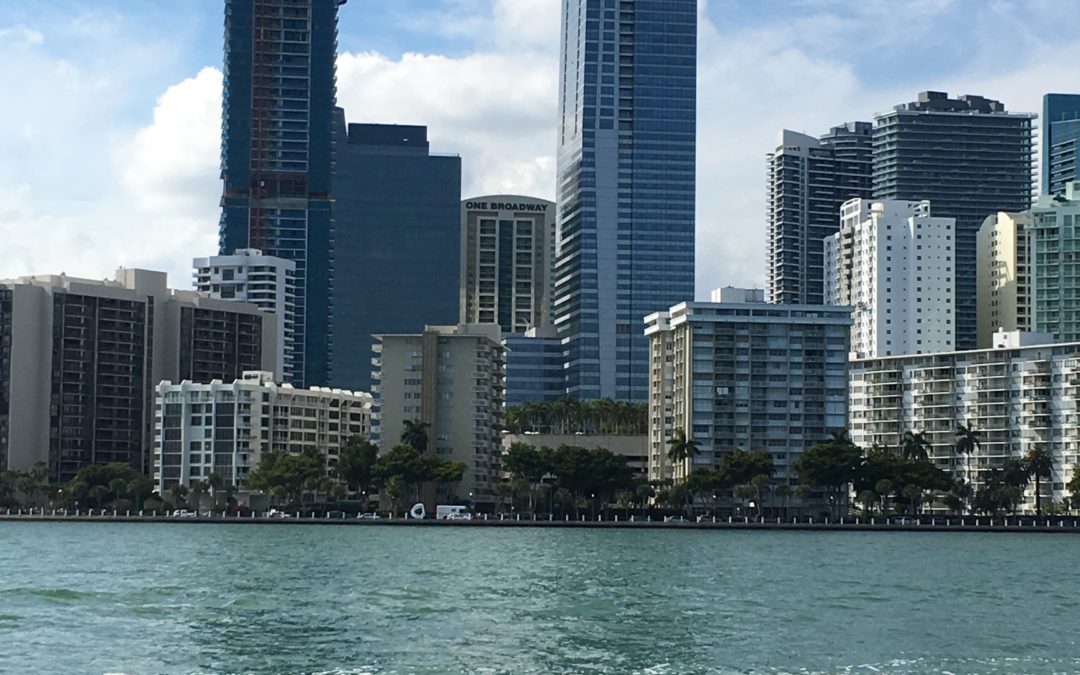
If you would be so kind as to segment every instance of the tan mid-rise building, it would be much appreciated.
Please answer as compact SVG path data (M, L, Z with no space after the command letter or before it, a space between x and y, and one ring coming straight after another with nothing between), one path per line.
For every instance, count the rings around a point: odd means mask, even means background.
M497 195L472 198L462 202L460 286L460 322L465 323L496 323L506 334L520 334L531 328L543 328L551 323L551 302L554 237L555 203L546 200L514 195Z
M428 449L441 459L464 462L467 468L462 481L455 489L457 498L468 500L480 510L491 509L495 503L494 488L501 478L501 431L503 424L505 348L500 342L501 333L497 325L463 324L456 326L427 326L422 333L376 335L372 365L374 408L371 439L385 452L398 443L406 420L427 423Z

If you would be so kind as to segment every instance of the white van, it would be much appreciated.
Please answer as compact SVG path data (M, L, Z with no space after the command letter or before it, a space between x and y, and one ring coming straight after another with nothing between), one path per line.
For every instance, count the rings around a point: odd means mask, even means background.
M436 516L436 520L472 520L472 515L466 506L452 505L437 505Z

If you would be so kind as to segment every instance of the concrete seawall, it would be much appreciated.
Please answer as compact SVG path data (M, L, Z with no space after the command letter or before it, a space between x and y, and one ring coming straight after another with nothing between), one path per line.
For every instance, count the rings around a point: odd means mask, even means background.
M226 525L300 525L398 527L436 527L467 528L471 527L520 528L636 529L655 529L701 531L831 531L854 532L931 532L940 533L975 532L1080 534L1080 517L1033 524L1033 519L1025 519L1026 524L1016 524L1016 519L995 519L993 526L988 518L966 518L964 524L939 522L921 524L793 522L714 522L666 523L655 521L521 520L505 519L448 520L392 518L368 519L347 518L211 517L189 517L102 515L47 514L0 514L0 522L132 523L148 523Z

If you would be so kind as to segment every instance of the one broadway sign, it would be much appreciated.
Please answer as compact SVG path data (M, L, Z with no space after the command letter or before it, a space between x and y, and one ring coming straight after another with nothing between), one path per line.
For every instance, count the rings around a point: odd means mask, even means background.
M504 211L527 212L545 212L551 204L541 203L527 203L495 202L468 201L465 205L467 210L482 211Z

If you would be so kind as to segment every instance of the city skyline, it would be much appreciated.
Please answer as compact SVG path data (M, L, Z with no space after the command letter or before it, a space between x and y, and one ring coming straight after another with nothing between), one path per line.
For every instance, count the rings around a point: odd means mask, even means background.
M117 262L169 270L174 284L184 283L188 258L213 252L216 237L221 83L221 8L219 0L202 0L178 6L142 2L137 10L114 0L105 2L25 3L0 9L0 51L11 64L1 84L25 94L0 119L15 132L0 141L4 156L21 158L0 164L1 230L10 236L0 259L6 276L62 270L74 275L104 277ZM841 120L867 119L925 89L977 93L1003 101L1011 111L1040 112L1042 93L1076 91L1080 84L1066 66L1080 43L1051 30L1062 3L996 3L992 8L952 2L915 3L886 12L884 3L774 3L766 10L748 2L700 2L699 59L699 172L697 297L721 284L764 285L765 198L762 160L782 127L816 134ZM555 115L557 100L558 3L529 0L382 3L352 0L340 12L339 102L359 121L428 124L434 149L463 154L463 194L512 193L551 198L554 194ZM911 27L902 38L879 35L864 40L867 28L887 17ZM1023 47L1004 54L994 47L1004 36ZM916 36L924 47L916 55L903 52ZM959 25L979 25L980 31L954 33ZM1011 34L1022 14L1025 33Z

